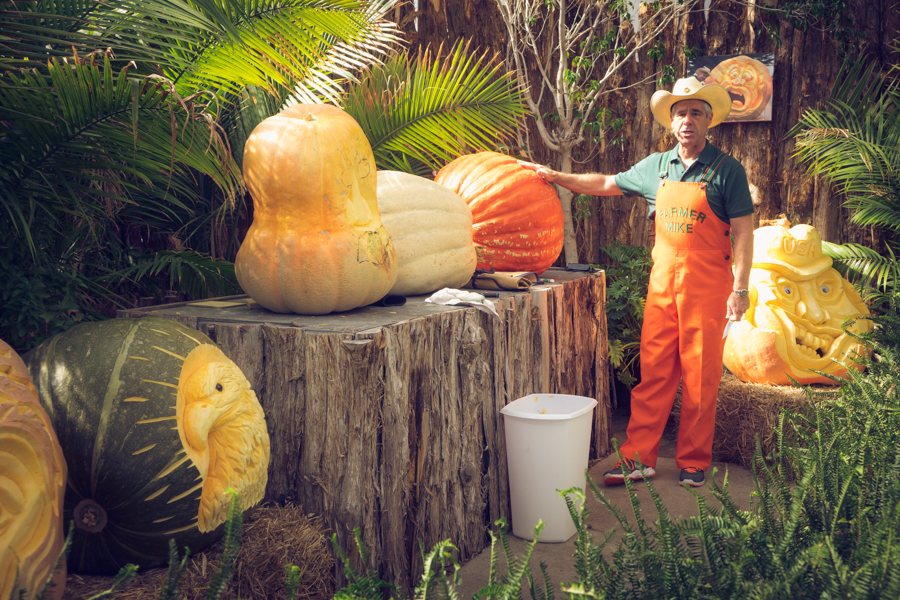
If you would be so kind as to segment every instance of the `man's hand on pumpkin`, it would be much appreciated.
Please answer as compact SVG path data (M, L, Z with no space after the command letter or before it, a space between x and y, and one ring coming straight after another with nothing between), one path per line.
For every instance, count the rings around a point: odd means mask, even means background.
M534 171L545 180L550 182L554 181L553 171L547 167L539 164L520 160L517 160L519 165L527 169Z

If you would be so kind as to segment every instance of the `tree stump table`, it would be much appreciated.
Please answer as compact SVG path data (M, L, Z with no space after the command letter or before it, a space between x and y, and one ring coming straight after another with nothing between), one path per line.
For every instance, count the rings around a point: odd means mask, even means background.
M322 517L347 553L355 552L351 534L358 527L379 576L409 591L421 573L420 540L427 549L447 538L459 549L459 560L465 561L489 544L488 530L500 516L510 520L508 480L503 422L499 410L511 401L532 393L570 394L596 398L590 457L599 459L610 452L610 412L604 272L588 273L551 269L541 276L555 281L523 292L501 292L493 301L500 317L467 305L445 306L425 303L426 296L408 298L402 307L370 306L322 316L272 313L243 295L119 311L119 317L157 316L172 319L205 333L245 372L265 412L272 446L266 499L280 503L290 502Z

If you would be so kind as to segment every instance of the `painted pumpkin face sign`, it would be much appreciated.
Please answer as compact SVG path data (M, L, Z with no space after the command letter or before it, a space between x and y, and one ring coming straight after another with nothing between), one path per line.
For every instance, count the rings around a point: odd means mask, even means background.
M823 255L821 239L817 231L808 225L799 225L789 229L780 226L762 227L755 231L754 256L750 279L750 307L742 320L735 323L726 341L724 357L725 366L744 382L790 385L792 378L803 384L817 383L834 384L833 380L813 371L845 376L849 365L861 370L854 359L867 352L864 346L842 328L845 319L869 315L869 311L853 286L832 267L832 259ZM848 326L848 331L858 334L870 331L871 320L861 319Z
M766 108L772 96L773 88L773 81L768 69L762 62L747 56L737 56L725 60L715 66L710 72L703 84L716 83L722 84L728 91L732 99L732 108L727 121L733 121L757 120Z

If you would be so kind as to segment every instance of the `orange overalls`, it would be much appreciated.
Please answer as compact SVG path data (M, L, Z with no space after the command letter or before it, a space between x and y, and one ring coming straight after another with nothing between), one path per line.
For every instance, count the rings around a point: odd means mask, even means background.
M723 370L724 328L726 324L726 305L733 286L730 225L720 220L711 210L706 197L707 183L726 156L723 152L706 169L699 182L667 182L670 152L665 156L656 201L655 231L656 239L652 254L653 261L642 329L640 351L641 381L631 393L631 414L627 430L627 441L620 447L623 458L634 459L636 454L643 465L656 467L661 436L671 410L680 380L682 385L676 460L678 468L694 467L707 470L711 462L717 393Z

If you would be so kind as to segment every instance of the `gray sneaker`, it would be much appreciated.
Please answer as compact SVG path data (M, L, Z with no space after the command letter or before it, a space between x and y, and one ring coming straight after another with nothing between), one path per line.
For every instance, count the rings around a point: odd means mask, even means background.
M633 481L651 477L655 475L655 468L644 466L641 470L638 466L636 462L628 459L624 459L617 462L613 469L604 473L604 485L609 486L623 484L626 476Z
M688 467L681 470L679 480L679 484L686 485L693 487L702 487L705 483L705 475L703 470L695 467Z

